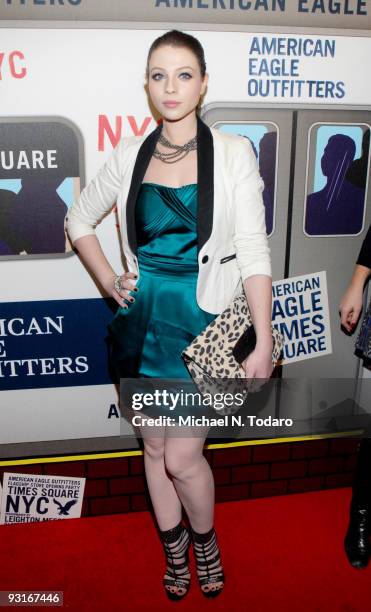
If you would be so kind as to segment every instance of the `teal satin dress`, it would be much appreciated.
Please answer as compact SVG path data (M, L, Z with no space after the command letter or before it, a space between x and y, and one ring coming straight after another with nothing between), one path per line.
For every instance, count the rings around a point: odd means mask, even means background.
M108 327L112 343L111 362L118 376L122 378L148 377L190 379L190 375L181 356L181 352L217 315L202 310L197 304L196 291L198 272L197 243L197 184L188 184L181 187L172 187L148 182L142 184L136 201L135 218L138 245L137 254L139 269L139 278L136 284L139 290L129 292L135 299L134 303L127 301L128 310L120 306Z

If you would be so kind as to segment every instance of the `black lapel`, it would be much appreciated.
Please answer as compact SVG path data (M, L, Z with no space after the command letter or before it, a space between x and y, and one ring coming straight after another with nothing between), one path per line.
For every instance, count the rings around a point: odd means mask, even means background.
M198 197L197 220L197 246L199 252L210 236L212 231L213 221L214 195L214 156L213 137L210 129L197 115L197 141L198 145L197 152L198 176Z
M147 137L140 146L136 159L132 175L130 187L127 200L126 211L126 217L128 241L130 247L133 253L137 254L137 243L135 221L135 205L139 191L141 185L146 171L162 129L162 124L160 123Z
M214 159L213 138L209 127L197 116L197 159L198 171L197 175L198 189L197 228L197 247L199 252L211 234L213 222L214 182ZM137 244L135 222L135 205L140 187L162 129L161 123L147 137L141 145L137 154L127 200L126 213L127 233L129 246L133 253L137 254Z

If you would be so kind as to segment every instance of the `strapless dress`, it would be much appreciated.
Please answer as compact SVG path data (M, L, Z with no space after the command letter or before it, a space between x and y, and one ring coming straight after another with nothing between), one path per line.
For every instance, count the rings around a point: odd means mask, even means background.
M196 299L196 291L198 272L197 243L197 184L189 184L179 187L172 187L150 182L142 183L136 203L135 218L137 237L137 254L139 270L138 291L129 292L135 299L134 303L127 301L128 310L120 306L108 327L111 341L111 363L118 378L143 378L148 377L190 379L190 375L181 356L181 352L217 315L201 310ZM156 410L152 408L143 410L147 413L155 414Z

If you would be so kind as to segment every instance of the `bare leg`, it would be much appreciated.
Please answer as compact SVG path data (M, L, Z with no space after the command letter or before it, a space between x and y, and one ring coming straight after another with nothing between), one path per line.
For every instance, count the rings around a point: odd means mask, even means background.
M144 461L147 484L156 517L168 562L164 578L173 581L175 577L180 577L186 581L190 580L190 573L185 562L185 551L189 536L185 530L181 530L180 525L182 514L182 506L172 480L166 472L164 457L164 451L165 427L159 427L139 426L144 444ZM180 596L185 594L186 588L179 585L165 584L165 588L170 592ZM169 531L175 532L175 538Z
M144 463L147 483L157 522L160 530L167 530L171 529L181 521L182 515L181 503L171 478L167 473L165 467L164 455L165 445L165 427L158 427L140 426L140 429L144 445Z
M175 488L187 513L192 528L198 532L207 532L213 525L215 496L213 475L210 466L203 454L203 448L208 428L197 427L197 437L175 437L173 427L170 436L165 436L165 464L167 469L172 476ZM191 428L181 427L180 431L184 432Z
M195 558L196 556L197 571L202 591L208 596L215 595L222 590L224 583L224 575L222 569L215 531L213 527L214 517L215 491L213 475L210 466L203 454L203 447L208 428L197 428L197 437L165 437L165 463L166 467L173 477L175 487L186 511L193 531ZM181 427L184 434L185 428Z

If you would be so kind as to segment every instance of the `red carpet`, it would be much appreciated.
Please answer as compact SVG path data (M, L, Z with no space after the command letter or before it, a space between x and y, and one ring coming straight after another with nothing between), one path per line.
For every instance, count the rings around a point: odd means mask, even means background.
M216 504L215 520L226 574L226 584L223 592L217 599L209 601L198 590L192 552L191 557L192 586L189 594L180 602L170 602L162 591L161 580L165 566L162 549L149 512L91 518L63 520L39 524L0 526L0 590L64 590L64 607L76 612L93 611L192 610L196 609L265 612L283 611L288 612L363 612L371 608L371 565L365 570L355 570L348 564L343 551L343 538L346 527L350 492L349 488L247 501Z

